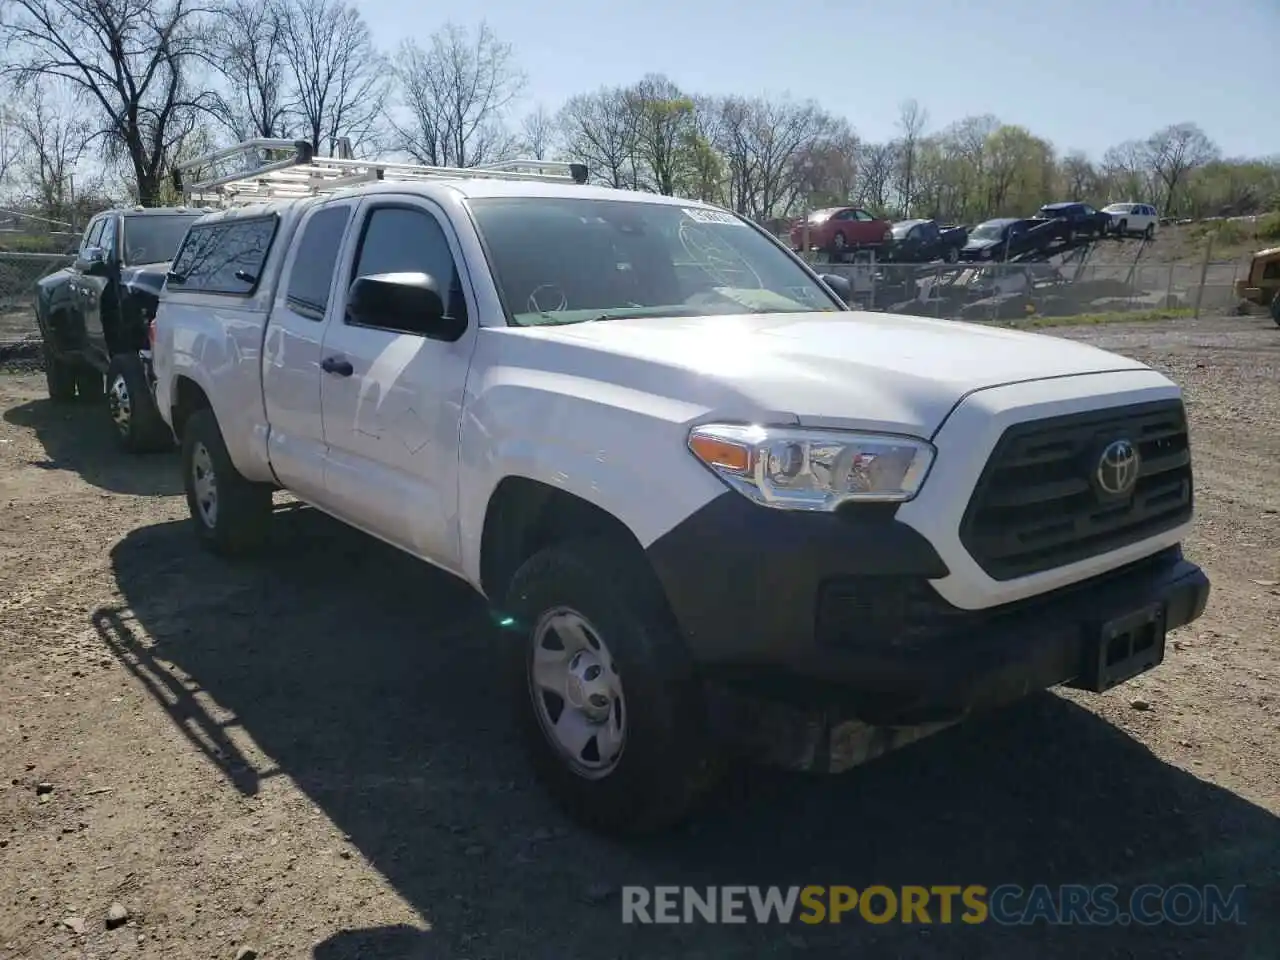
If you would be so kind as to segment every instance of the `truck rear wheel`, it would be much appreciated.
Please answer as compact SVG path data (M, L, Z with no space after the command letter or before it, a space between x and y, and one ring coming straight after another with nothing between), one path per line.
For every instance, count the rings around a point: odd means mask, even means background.
M173 447L173 438L156 407L141 356L135 353L123 353L112 356L107 375L107 405L118 440L126 451L132 453L158 452Z
M213 411L205 407L191 414L182 431L182 463L187 503L201 545L220 555L235 556L253 552L264 541L271 515L273 490L270 486L249 481L236 469L229 456Z
M707 731L702 688L650 576L616 544L593 540L544 549L524 563L513 578L506 601L518 638L511 648L521 731L531 762L541 781L570 816L589 828L611 835L636 835L668 828L686 817L717 779L724 766L715 756Z

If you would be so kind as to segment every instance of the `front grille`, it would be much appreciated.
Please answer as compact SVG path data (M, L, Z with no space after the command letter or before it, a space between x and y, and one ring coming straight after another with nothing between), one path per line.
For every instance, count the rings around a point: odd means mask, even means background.
M1015 424L1002 434L974 490L960 527L960 541L987 575L1001 581L1049 570L1128 545L1184 523L1191 516L1193 497L1192 472L1185 411L1181 401L1161 401ZM1115 440L1128 440L1141 458L1137 481L1130 494L1119 498L1107 495L1094 479L1103 450Z

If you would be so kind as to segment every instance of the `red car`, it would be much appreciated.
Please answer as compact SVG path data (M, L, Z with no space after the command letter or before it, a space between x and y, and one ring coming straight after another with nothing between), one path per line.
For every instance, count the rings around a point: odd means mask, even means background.
M880 247L891 240L891 224L887 221L876 218L860 207L835 207L812 212L808 217L809 248L838 253L859 248ZM801 251L804 247L805 219L799 219L791 226L790 237L792 248Z

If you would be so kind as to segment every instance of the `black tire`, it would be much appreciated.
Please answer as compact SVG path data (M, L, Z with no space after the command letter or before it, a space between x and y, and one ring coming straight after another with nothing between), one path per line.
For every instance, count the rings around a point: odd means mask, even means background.
M76 368L75 376L79 398L82 402L93 403L101 401L103 397L103 375L97 368L87 365L83 365Z
M1143 233L1144 239L1149 241L1154 238L1155 230L1155 225L1149 223Z
M187 501L193 524L201 544L216 554L230 557L252 553L264 542L271 516L273 487L249 481L236 469L229 456L213 411L203 407L189 417L182 431L182 467ZM209 471L206 467L211 467L214 483L213 511L206 510L203 501L205 491L197 477L198 472L207 478Z
M571 817L589 829L611 836L635 836L667 829L689 816L726 769L707 732L703 689L652 573L618 544L599 539L546 548L525 562L515 574L506 597L506 612L515 623L510 661L522 736L532 765L542 783ZM551 611L567 608L587 619L612 661L624 695L609 710L623 711L625 734L617 764L595 780L576 772L546 731L530 678L539 621ZM592 739L577 756L584 760L592 743ZM561 710L568 708L568 698L561 698Z
M173 448L173 437L155 405L154 398L142 359L137 353L115 354L111 359L106 378L107 408L115 434L124 451L136 454L163 451Z
M77 392L77 369L73 363L57 358L47 339L42 341L42 354L48 394L53 402L69 402L75 399Z
M1122 239L1128 235L1128 225L1127 220L1123 219L1119 222L1116 231L1117 233Z
M1278 327L1280 324L1280 290L1273 295L1270 305L1270 313L1271 317Z

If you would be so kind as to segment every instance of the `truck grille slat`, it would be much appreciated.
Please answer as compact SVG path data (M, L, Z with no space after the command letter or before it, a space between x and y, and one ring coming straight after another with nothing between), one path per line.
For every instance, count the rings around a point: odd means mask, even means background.
M1052 569L1121 547L1182 524L1191 516L1193 499L1191 461L1185 412L1181 401L1163 401L1015 424L1004 432L978 482L961 523L961 541L979 565L996 580L1007 580ZM1128 496L1106 495L1095 479L1102 451L1115 440L1127 440L1140 457L1136 481Z

